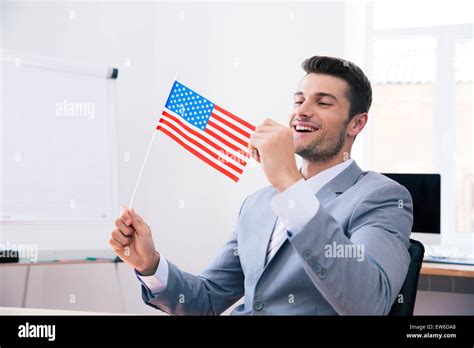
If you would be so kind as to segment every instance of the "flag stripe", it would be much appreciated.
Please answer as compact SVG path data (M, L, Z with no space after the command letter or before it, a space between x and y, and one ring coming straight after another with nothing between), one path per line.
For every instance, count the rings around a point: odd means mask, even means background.
M243 164L245 167L250 156L246 149L244 150L240 148L240 145L237 145L228 139L229 138L225 139L217 134L213 135L212 132L207 132L205 131L211 127L209 125L204 132L200 129L195 129L193 125L187 122L183 121L181 117L177 115L171 110L165 108L162 113L162 118L167 117L171 120L176 123L181 127L184 128L204 141L209 141L210 143L214 143L217 147L217 149L223 149L227 154L231 154L238 164Z
M255 126L249 123L235 115L222 108L217 105L214 105L214 109L215 109L231 118L237 122L238 122L250 129L251 131L255 131Z
M162 127L158 126L157 129L161 131L186 149L193 154L205 162L231 179L236 182L238 182L239 178L235 175L231 173L223 168L219 166L209 159L184 142L173 134L167 130Z
M175 132L188 141L217 160L242 175L243 170L227 160L223 157L223 153L219 155L212 151L208 148L186 134L176 126L165 119L161 119L159 123L165 124Z
M183 132L174 125L163 118L160 122L168 126L175 132L180 135L188 141L202 150L220 162L232 169L240 174L244 171L243 170L229 161L233 158L227 156L226 152L216 153L214 152L207 147L190 137Z
M222 114L217 111L213 111L209 120L220 126L224 129L235 135L237 137L244 141L248 141L250 137L250 134L245 135L241 134L241 132L235 130L234 127L238 127L237 128L242 130L242 128L239 128L239 125L229 119L223 114ZM228 125L227 123L229 123L234 126L233 127ZM222 122L221 119L222 119L228 122ZM221 118L219 119L216 117L214 116L217 116Z
M237 126L226 120L215 113L213 111L212 116L213 118L229 127L235 131L243 135L244 137L249 138L250 138L250 134L247 132L246 132Z
M232 139L228 137L215 128L208 124L204 132L217 139L230 147L247 158L251 158L248 152L248 146L244 146L241 144L236 142Z
M250 154L243 148L240 148L229 141L225 139L208 127L205 130L206 133L217 139L221 142L228 146L247 159L250 158Z
M246 147L248 147L248 142L246 142L240 138L226 130L209 119L208 124L215 128L230 138L241 144Z
M162 111L162 115L170 119L184 129L193 135L197 137L211 146L220 152L221 158L225 154L231 153L225 148L217 144L210 139L188 126L186 125L177 118L166 111ZM248 163L243 159L247 157L243 156L237 159L230 157L228 158L235 160L239 164L244 166ZM160 122L165 121L161 117ZM240 153L238 149L237 148L237 152Z

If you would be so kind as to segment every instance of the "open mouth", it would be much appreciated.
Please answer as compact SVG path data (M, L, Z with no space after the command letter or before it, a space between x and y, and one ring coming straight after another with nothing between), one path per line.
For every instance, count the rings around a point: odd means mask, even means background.
M319 128L310 126L302 125L298 125L298 124L293 126L294 130L299 133L311 133L316 131L320 129Z

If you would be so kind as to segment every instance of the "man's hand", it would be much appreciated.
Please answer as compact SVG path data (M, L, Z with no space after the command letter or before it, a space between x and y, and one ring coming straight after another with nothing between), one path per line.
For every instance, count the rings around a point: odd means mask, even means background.
M303 178L297 168L294 152L293 137L291 129L280 124L270 119L266 119L262 125L258 126L253 134L251 135L249 148L253 158L262 164L265 174L270 183L280 192L281 192L298 181Z
M147 276L155 273L159 263L160 255L155 249L151 231L148 225L144 222L142 218L135 213L134 209L126 208L121 215L114 223L117 228L112 231L109 243L119 257L143 275Z

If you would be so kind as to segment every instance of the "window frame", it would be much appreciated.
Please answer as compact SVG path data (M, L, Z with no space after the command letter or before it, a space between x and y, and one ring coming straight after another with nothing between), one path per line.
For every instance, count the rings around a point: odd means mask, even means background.
M382 39L425 37L434 37L436 41L435 57L436 65L435 75L434 136L433 150L435 155L434 160L435 171L441 175L441 239L444 244L458 244L470 239L470 246L474 244L474 231L466 232L457 231L456 222L456 158L452 155L456 149L456 117L446 117L445 115L456 115L456 92L455 69L454 65L456 41L460 40L473 39L474 24L460 24L403 28L373 29L373 4L367 4L366 11L367 35L365 49L365 66L370 77L373 71L373 47L375 40ZM369 127L366 147L372 151L372 127ZM365 159L370 163L370 167L373 167L371 154Z

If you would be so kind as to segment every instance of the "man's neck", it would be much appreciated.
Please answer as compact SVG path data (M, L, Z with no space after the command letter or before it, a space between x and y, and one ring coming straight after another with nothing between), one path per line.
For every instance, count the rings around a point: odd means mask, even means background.
M337 165L349 159L350 159L350 153L348 156L346 152L346 156L338 155L327 161L323 162L313 162L303 159L301 170L301 174L306 180L320 173L325 170Z

